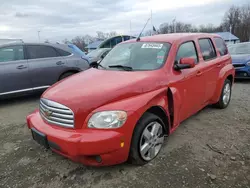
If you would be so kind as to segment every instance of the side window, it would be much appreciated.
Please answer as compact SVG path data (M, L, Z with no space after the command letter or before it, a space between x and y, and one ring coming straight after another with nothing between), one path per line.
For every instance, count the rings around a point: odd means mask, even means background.
M28 45L27 47L28 59L35 59L44 58L55 57L59 56L58 52L52 47L48 46L38 45Z
M181 44L181 45L178 50L176 57L175 61L176 60L178 63L180 59L183 58L187 57L194 58L196 60L196 64L198 62L198 58L197 53L194 42L188 42Z
M199 39L199 43L201 50L202 55L204 60L206 61L214 58L217 56L216 53L216 52L213 45L211 41L211 39Z
M223 39L217 37L213 38L215 39L215 43L217 48L218 48L219 51L221 56L223 56L227 54L228 54L227 46L226 45Z
M6 47L0 48L0 62L12 61L23 60L24 58L23 46L8 46L10 47Z
M71 55L71 53L58 48L56 48L56 49L61 56L67 56Z

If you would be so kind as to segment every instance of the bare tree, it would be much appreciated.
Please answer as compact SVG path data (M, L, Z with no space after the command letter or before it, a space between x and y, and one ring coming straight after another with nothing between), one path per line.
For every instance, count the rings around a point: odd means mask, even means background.
M80 36L75 36L77 37L73 38L71 42L77 46L79 48L84 51L85 51L85 46L86 46L85 42L85 38Z
M66 44L70 42L69 41L66 37L62 42L62 43Z
M242 42L249 41L250 37L250 4L242 6L233 6L226 12L222 23L223 29L225 31L230 31L230 26L231 28L231 32L238 37L239 37Z
M118 35L116 31L113 31L106 33L99 31L95 32L97 33L97 38L100 39L105 39L116 36Z

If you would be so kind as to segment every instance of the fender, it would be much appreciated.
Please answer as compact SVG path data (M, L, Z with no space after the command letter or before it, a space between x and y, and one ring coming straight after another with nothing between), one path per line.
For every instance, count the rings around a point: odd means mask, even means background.
M219 77L218 77L216 89L211 101L212 104L218 102L221 95L222 88L225 80L228 76L232 75L234 79L235 73L235 71L232 65L233 64L229 64L227 65L220 70Z
M135 96L119 101L102 106L94 110L91 114L100 111L109 110L111 109L118 110L122 109L128 112L133 112L135 113L137 118L135 122L135 123L130 125L130 128L134 129L135 126L137 122L144 113L149 109L154 106L158 106L162 108L164 110L169 121L168 103L167 94L167 87L166 87L156 90L152 91ZM168 123L170 127L170 122L169 122L168 122Z

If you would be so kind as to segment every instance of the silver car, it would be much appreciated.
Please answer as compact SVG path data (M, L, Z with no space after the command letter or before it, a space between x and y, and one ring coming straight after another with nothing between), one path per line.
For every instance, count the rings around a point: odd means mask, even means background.
M97 49L96 49L88 53L87 55L88 59L89 57L90 63L96 63L100 60L104 58L109 52L111 49L112 48L99 48Z
M61 45L63 44L31 43L12 43L10 44L6 44L0 45L0 98L7 96L13 95L17 95L29 93L34 91L43 90L49 87L56 82L81 71L83 71L89 68L89 60L83 52L73 44Z

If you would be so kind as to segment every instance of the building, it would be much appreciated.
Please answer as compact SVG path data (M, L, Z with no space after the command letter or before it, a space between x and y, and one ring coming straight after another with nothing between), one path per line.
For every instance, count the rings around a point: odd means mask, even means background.
M241 42L240 41L240 39L231 33L229 32L217 32L219 33L215 33L217 34L223 38L227 45L228 44L233 44Z

